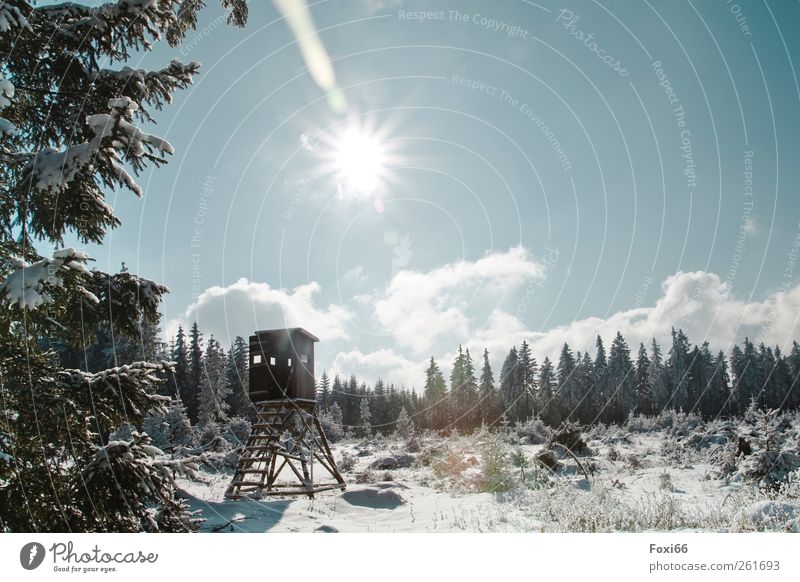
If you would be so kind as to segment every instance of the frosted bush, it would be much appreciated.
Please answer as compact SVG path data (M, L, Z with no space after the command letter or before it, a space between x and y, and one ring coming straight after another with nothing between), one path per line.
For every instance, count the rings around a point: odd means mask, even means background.
M230 419L227 425L225 433L225 438L231 445L236 446L242 445L246 443L251 431L251 424L247 419L240 417L235 417Z
M521 439L526 438L529 444L544 444L550 437L551 431L539 417L531 418L526 421L516 423L514 427L514 431L517 437Z

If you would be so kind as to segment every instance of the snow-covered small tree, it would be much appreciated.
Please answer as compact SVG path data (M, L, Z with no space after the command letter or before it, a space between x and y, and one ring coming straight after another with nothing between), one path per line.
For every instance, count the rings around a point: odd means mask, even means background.
M188 372L186 390L182 398L186 406L189 417L193 424L199 424L201 392L202 390L204 362L203 357L203 335L196 320L190 329L189 338L188 363Z
M248 354L248 346L243 337L237 335L228 354L226 365L226 377L231 393L227 399L230 415L254 419L254 409L250 402L247 391L249 379Z
M241 446L245 444L250 434L252 425L246 418L238 417L231 417L227 423L227 429L225 435L226 440L233 446Z
M142 431L150 437L152 445L162 450L168 449L170 445L169 438L169 425L166 420L166 415L164 411L154 409L149 411L146 415L142 423Z
M169 428L168 433L168 439L170 444L174 447L189 447L193 445L194 439L194 431L189 420L185 407L180 398L174 398L170 403L165 418Z
M220 345L212 335L209 340L207 349L203 358L200 386L200 393L198 413L198 426L205 427L208 423L223 422L227 419L227 413L229 406L227 400L231 393L226 374L226 359L225 354Z
M415 427L406 410L405 406L403 406L396 420L396 431L398 436L404 440L408 440L413 436Z
M370 404L368 398L362 396L359 408L359 436L371 436L372 430Z
M327 413L324 412L319 415L320 424L327 438L331 442L336 442L340 440L344 437L345 433L342 423L342 411L338 404L334 402Z

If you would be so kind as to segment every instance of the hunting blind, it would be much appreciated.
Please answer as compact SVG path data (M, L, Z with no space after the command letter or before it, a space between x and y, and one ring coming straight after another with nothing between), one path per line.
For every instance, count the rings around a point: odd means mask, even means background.
M248 496L305 494L311 497L317 492L338 488L345 490L345 483L337 468L326 437L317 416L314 368L314 343L319 341L317 337L302 328L256 331L249 341L249 395L258 415L245 446L232 482L225 495L230 498ZM334 482L315 482L314 475L315 463L333 478Z

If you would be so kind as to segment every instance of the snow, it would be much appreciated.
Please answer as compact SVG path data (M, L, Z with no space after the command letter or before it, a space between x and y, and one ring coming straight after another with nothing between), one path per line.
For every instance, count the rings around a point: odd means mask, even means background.
M125 119L138 109L138 104L128 97L109 98L108 104L111 113L100 113L87 116L86 121L96 136L90 141L70 146L63 150L46 148L37 153L29 163L28 168L33 174L33 184L36 189L60 189L67 185L79 172L90 164L96 155L101 154L119 179L138 196L142 196L142 191L131 175L121 166L121 157L119 151L123 151L127 157L142 157L150 146L163 154L174 154L174 148L169 142L156 136L146 133ZM114 137L111 147L102 145L102 140L109 137Z
M789 521L794 519L800 512L800 507L788 503L771 500L766 500L754 503L742 509L737 516L737 522L740 528L750 528L758 530L771 529L780 529L785 525L787 528L792 527Z
M318 493L313 501L304 496L227 500L223 497L233 475L229 472L200 471L197 480L178 478L177 484L193 510L201 510L204 518L203 532L401 532L660 531L800 531L798 496L800 476L785 493L767 492L758 486L718 476L707 450L685 450L677 457L668 444L675 439L666 430L637 434L596 435L588 439L589 451L578 458L593 471L588 480L569 455L559 456L560 467L550 476L532 467L526 469L527 486L522 485L518 468L507 467L516 484L507 491L482 492L478 486L483 468L480 441L471 435L452 438L429 436L420 439L421 451L409 453L403 441L393 438L334 443L333 451L347 484L346 492L336 490ZM412 466L388 471L369 469L378 460L410 453L417 460ZM512 450L521 449L531 461L544 445L513 444ZM326 472L316 466L317 478Z
M10 105L15 93L15 89L12 83L1 75L0 76L0 111ZM0 134L12 134L16 133L16 127L4 117L0 117ZM0 30L2 30L2 12L0 12Z
M4 1L0 6L0 32L3 33L9 32L13 28L25 28L31 31L31 27L27 20L22 13L17 7L10 6Z
M12 135L16 133L16 126L9 121L5 118L0 116L0 133Z
M0 76L0 110L6 108L11 104L11 100L14 96L15 92L15 88L11 82L2 76Z
M64 268L88 272L83 264L89 260L89 254L72 248L65 248L54 252L52 259L44 258L29 265L17 257L11 257L13 271L0 283L0 294L4 294L11 304L18 304L21 308L34 309L52 302L52 298L47 289L48 285L58 287L63 286L63 280L60 275L60 271ZM98 299L92 295L95 301Z

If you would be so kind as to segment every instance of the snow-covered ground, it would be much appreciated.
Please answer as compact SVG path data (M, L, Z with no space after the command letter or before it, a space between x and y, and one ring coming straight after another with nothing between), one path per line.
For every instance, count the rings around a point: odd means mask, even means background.
M538 439L481 434L445 438L432 435L417 438L411 445L399 438L383 438L335 443L333 450L347 483L346 491L321 492L312 500L306 497L224 500L224 493L232 477L231 472L200 472L200 480L179 479L179 486L193 509L201 509L206 520L201 531L270 532L463 532L580 531L797 531L800 527L800 478L795 472L781 488L768 488L741 478L734 470L724 468L725 439L693 446L691 440L664 429L629 432L614 429L584 434L588 448L576 459L557 449L557 465L552 471L535 463L545 444L527 444ZM386 469L371 468L376 462L391 465L392 461L409 467Z

